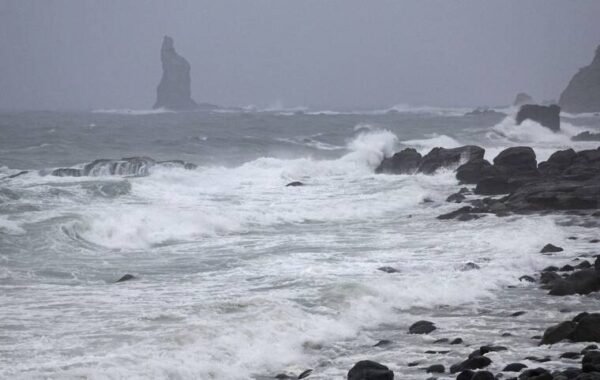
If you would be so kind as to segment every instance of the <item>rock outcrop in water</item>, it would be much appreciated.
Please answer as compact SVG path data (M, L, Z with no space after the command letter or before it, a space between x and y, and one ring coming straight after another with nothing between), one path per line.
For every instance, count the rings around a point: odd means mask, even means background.
M560 130L560 114L561 108L556 105L545 106L532 104L524 104L519 110L516 117L517 126L527 119L532 120L556 132Z
M62 177L102 176L145 176L149 175L149 171L153 166L184 168L182 169L192 170L196 168L195 164L185 162L180 160L162 161L156 161L151 158L145 157L129 157L131 158L113 159L99 159L84 165L80 168L57 168L52 171L51 175Z
M385 158L376 169L376 173L403 174L411 174L418 173L431 174L440 169L459 165L460 164L482 159L485 152L483 148L475 146L465 146L449 149L438 147L434 148L427 154L423 156L414 149L408 148L395 154L391 157Z
M157 89L157 98L153 108L164 108L172 110L188 110L198 108L198 104L191 98L191 87L190 66L189 62L175 51L173 38L165 36L161 47L162 77Z
M600 45L595 51L595 56L591 64L581 69L573 77L566 88L562 93L560 97L559 104L566 112L573 113L600 112Z

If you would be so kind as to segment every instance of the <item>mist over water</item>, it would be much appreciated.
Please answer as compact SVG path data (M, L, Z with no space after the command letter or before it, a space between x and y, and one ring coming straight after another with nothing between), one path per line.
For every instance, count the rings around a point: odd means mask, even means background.
M563 130L557 135L531 121L515 128L512 115L462 116L462 109L405 108L398 110L342 112L259 110L172 113L117 110L72 113L50 112L2 113L0 119L0 230L0 280L2 304L0 311L0 378L148 378L265 379L284 372L296 375L310 367L315 379L342 378L353 363L367 357L399 367L423 358L434 337L460 337L477 345L482 334L496 337L493 342L545 354L559 348L532 348L526 337L500 337L502 332L517 329L504 313L544 302L535 286L519 283L518 277L558 262L561 258L536 254L546 242L562 242L572 234L583 239L569 243L583 253L591 250L582 240L595 234L589 228L568 222L568 216L490 216L467 223L442 222L434 217L457 207L444 200L459 187L451 168L430 176L373 174L381 159L407 145L425 153L435 146L481 145L490 159L507 146L532 145L541 161L558 148L586 149L594 144L569 140L582 130L600 131L598 116L563 118ZM80 167L99 158L118 158L136 156L196 163L197 169L156 165L143 170L133 166L116 176L103 171L84 177L57 177L49 174L57 167ZM535 328L561 318L556 312L535 307L521 322L519 329ZM432 318L444 331L430 337L405 335L407 327L417 320ZM594 298L566 298L554 301L576 310L587 310ZM440 360L450 365L468 353L469 347L462 347ZM421 368L401 371L403 378L423 378ZM381 338L396 342L388 350L372 347ZM138 277L133 282L113 283L127 272ZM389 275L376 269L385 265L400 271ZM481 270L464 271L466 262L477 263ZM285 187L291 181L303 181L304 187Z

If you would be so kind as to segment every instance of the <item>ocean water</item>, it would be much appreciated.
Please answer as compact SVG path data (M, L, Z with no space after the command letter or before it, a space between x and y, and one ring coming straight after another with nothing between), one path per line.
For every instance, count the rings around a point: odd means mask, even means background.
M238 110L182 113L132 110L101 110L93 112L18 112L0 113L0 378L23 379L266 379L282 373L293 376L310 367L313 379L342 379L356 361L369 358L388 365L400 379L426 379L422 366L456 363L480 345L491 343L509 346L509 351L490 354L496 372L506 363L531 355L553 357L546 367L565 365L558 353L578 345L564 344L540 348L530 337L579 311L595 309L598 296L551 298L532 284L519 282L518 277L598 252L589 240L598 236L596 222L574 215L487 216L471 222L440 221L434 217L459 207L444 200L459 188L451 167L432 175L396 176L373 173L382 158L408 145L424 153L437 146L481 145L490 160L506 146L531 145L541 162L557 149L597 147L597 143L570 141L570 137L585 130L600 131L600 117L564 115L561 133L556 134L530 121L516 127L512 109L503 110L510 115L462 116L466 110L400 106L382 111ZM144 156L159 160L182 160L199 165L196 169L153 167L148 175L57 177L48 174L56 167L76 167L96 159ZM427 336L405 334L409 326L420 318L434 321L439 329ZM565 252L547 257L538 252L548 241L565 248ZM436 339L463 337L464 345L432 344ZM125 272L137 276L137 280L115 283ZM399 273L385 273L376 269L384 265L399 269ZM372 347L382 338L393 342L386 347ZM477 263L479 270L463 270L467 262ZM285 187L291 181L303 181L304 187ZM515 319L510 313L526 309L526 314ZM407 367L412 360L423 364Z

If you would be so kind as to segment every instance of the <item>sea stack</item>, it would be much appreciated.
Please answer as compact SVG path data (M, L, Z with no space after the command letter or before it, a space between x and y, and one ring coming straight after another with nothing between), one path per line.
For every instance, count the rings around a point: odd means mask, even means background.
M560 131L560 114L561 108L556 105L545 106L533 104L525 104L520 107L516 117L516 122L519 126L524 120L532 120L556 132Z
M595 56L591 64L581 69L573 77L566 88L562 93L560 97L559 103L563 110L570 113L600 112L600 45L595 51Z
M161 50L161 58L163 71L161 80L157 88L157 97L156 102L153 107L154 109L163 108L173 110L187 110L194 109L198 107L197 103L191 98L191 87L190 66L189 62L175 51L173 39L168 36L164 36Z

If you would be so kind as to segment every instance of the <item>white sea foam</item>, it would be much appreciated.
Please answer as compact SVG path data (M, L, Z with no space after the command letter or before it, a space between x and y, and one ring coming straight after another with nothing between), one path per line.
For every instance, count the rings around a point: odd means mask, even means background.
M174 113L175 111L162 108L156 109L103 109L93 110L92 113L108 114L125 115L139 116L148 115L170 113Z

